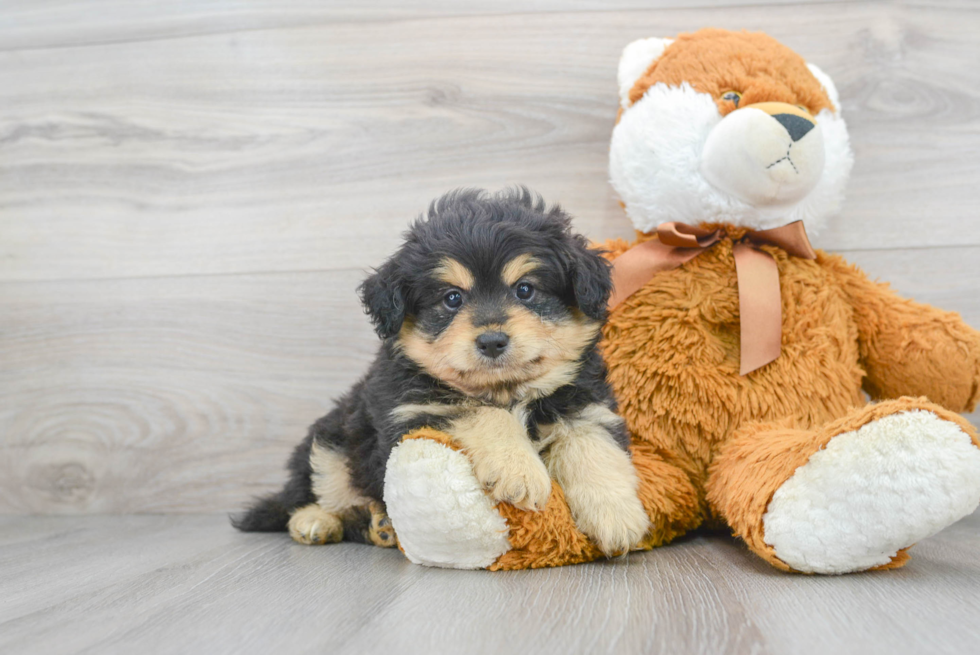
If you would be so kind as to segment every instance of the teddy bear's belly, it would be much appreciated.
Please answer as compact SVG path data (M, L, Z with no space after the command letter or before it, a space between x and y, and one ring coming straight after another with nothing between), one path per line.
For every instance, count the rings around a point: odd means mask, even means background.
M633 437L656 445L663 455L690 469L705 470L717 446L745 422L790 420L801 428L820 424L842 415L850 407L863 405L857 328L845 296L816 262L778 256L783 302L782 354L776 361L746 376L739 375L739 342L738 293L733 262L710 251L682 268L658 275L611 314L602 347L610 372L610 378Z

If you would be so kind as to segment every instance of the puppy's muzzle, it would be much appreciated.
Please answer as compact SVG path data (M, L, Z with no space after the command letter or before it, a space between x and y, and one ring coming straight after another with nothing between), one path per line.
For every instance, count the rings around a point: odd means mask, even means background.
M489 331L481 334L475 339L477 348L480 354L491 359L495 359L501 356L507 349L509 342L509 338L506 333L499 331Z

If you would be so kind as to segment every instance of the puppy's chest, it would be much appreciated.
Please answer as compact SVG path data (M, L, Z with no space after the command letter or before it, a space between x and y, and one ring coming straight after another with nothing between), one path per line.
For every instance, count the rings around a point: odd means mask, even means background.
M444 428L455 438L468 438L479 432L480 438L501 439L516 437L528 440L538 452L544 451L558 438L560 431L559 427L573 418L581 408L562 399L543 399L534 401L517 402L506 405L486 404L464 404L456 406Z
M597 405L597 397L587 389L573 385L567 385L557 390L550 396L532 401L523 406L529 438L539 445L539 450L546 448L555 438L556 428L572 421L582 420L582 414Z
M549 415L529 413L526 420L526 425L528 437L538 452L546 450L556 439L559 433L557 429L559 422L565 417L560 417Z

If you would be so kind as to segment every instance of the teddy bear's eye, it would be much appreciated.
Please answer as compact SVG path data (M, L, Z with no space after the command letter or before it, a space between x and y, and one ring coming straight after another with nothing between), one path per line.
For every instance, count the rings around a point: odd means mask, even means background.
M728 91L721 96L722 100L727 101L732 101L737 109L742 95L738 92L732 91Z

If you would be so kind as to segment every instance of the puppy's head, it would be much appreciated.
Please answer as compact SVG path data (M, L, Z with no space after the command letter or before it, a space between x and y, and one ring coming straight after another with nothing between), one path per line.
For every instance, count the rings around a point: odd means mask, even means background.
M596 343L611 289L608 263L579 235L570 233L570 218L557 207L546 209L543 201L523 188L492 196L476 190L450 193L431 204L427 217L419 218L408 232L405 244L360 286L364 306L382 339L391 339L402 352L432 376L468 394L498 397L510 395L516 390L546 393L574 379L582 355Z

